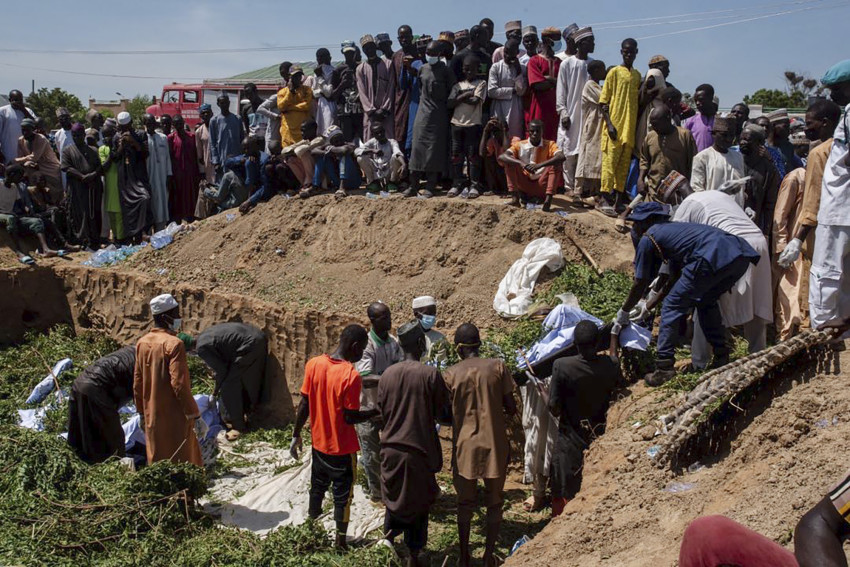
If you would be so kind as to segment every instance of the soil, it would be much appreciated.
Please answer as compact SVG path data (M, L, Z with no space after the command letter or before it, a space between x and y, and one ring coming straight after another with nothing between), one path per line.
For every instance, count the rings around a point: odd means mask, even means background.
M564 515L554 520L507 561L508 566L532 565L585 566L647 566L676 565L680 540L688 523L703 515L723 514L793 550L792 533L801 516L819 502L848 469L846 440L850 432L850 395L844 387L850 374L850 353L845 352L818 370L802 374L800 369L773 380L745 412L734 410L730 420L739 420L744 430L735 437L719 440L720 452L693 464L679 475L653 467L646 451L659 440L653 439L654 425L634 427L635 422L649 423L672 407L677 398L637 385L609 410L607 432L593 442L585 457L582 490L567 506ZM689 489L676 493L670 492L676 482Z
M507 325L491 308L497 284L531 239L545 236L558 240L568 261L585 261L588 253L601 268L629 271L633 250L628 237L615 232L612 221L592 211L574 210L567 216L508 208L492 197L468 203L445 199L419 200L350 198L341 202L322 196L305 201L278 197L248 215L219 216L197 223L194 231L181 233L172 245L160 251L146 250L118 267L90 269L79 264L87 255L39 261L40 268L20 268L0 233L0 309L13 315L19 328L39 327L70 318L76 326L100 326L127 340L142 332L148 322L143 303L154 291L178 293L185 304L190 333L211 323L236 317L264 328L271 338L270 347L280 367L277 372L292 387L306 358L329 348L334 336L347 321L364 321L367 303L380 298L395 310L397 327L410 313L410 301L415 295L432 294L440 301L438 328L446 331L467 320L486 328ZM508 565L618 566L675 565L682 534L688 522L704 514L724 514L785 545L791 545L791 534L797 521L846 470L846 440L850 434L850 392L846 387L850 355L844 352L829 367L804 375L802 366L775 380L755 401L730 419L740 423L740 432L715 443L713 456L699 456L705 467L677 474L655 468L646 453L655 442L653 420L673 407L677 396L638 384L625 391L609 411L608 429L586 453L582 490L563 513L508 560ZM508 545L525 529L532 536L542 520L517 512L526 488L510 482L507 517L517 518L502 535ZM683 492L666 492L673 482L691 486ZM17 327L1 341L15 340ZM46 307L54 296L61 299L56 306ZM520 473L512 468L512 482Z

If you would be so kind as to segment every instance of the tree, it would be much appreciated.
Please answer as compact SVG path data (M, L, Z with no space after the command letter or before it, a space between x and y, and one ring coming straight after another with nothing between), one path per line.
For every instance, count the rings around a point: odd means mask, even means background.
M136 123L141 124L142 115L146 112L147 107L153 104L153 97L146 95L138 94L131 99L128 103L127 110L131 115L133 119Z
M51 90L44 87L26 97L26 105L30 107L38 117L43 118L48 130L58 128L58 122L56 118L56 110L61 107L65 107L71 114L74 121L84 122L86 110L78 97L58 87Z
M787 85L785 90L775 89L760 89L749 95L745 96L743 100L745 104L757 104L771 108L801 108L807 106L808 97L813 95L820 96L825 88L817 80L791 71L786 71L783 75Z

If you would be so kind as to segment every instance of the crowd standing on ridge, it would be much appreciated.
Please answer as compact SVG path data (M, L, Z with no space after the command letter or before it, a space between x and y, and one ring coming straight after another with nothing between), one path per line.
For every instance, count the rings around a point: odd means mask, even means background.
M342 63L333 66L329 49L318 49L314 76L288 61L279 65L284 87L266 101L247 83L236 114L226 93L217 98L218 114L202 104L200 125L190 133L182 116L88 115L89 129L58 108L59 131L49 136L18 90L0 110L0 219L22 263L35 262L21 251L19 235L34 233L44 257L114 243L138 243L171 222L189 222L235 208L244 213L279 194L306 199L328 190L341 200L365 183L366 193L398 193L406 198L506 196L508 206L537 203L550 212L555 194L611 217L617 230L631 233L635 251L633 284L614 320L602 329L583 321L574 330L575 355L558 360L541 387L545 404L523 404L524 417L556 419L546 435L526 437L526 454L547 455L528 471L535 489L525 508L539 511L550 497L553 515L558 515L580 488L582 453L600 428L620 380L616 338L628 324L652 328L660 305L655 369L646 376L648 386L660 386L675 376L674 350L689 341L693 369L716 368L730 361L729 329L737 328L754 353L766 347L771 323L781 341L807 328L847 327L850 316L850 281L842 276L850 260L850 157L846 111L850 108L850 59L832 66L821 80L832 98L812 98L801 122L781 108L755 117L743 102L723 116L712 84L697 85L691 109L670 81L671 61L655 54L645 75L634 67L639 43L624 39L615 67L592 58L596 41L591 27L537 28L514 20L505 24L505 45L494 42L494 23L486 18L467 30L417 36L407 24L397 29L398 51L387 33L341 42ZM429 510L439 493L434 475L444 466L435 424L452 425L452 472L457 498L461 566L471 563L469 539L480 479L486 508L485 565L495 565L509 455L505 418L515 413L514 380L503 361L480 358L481 336L472 323L461 324L452 338L461 362L445 368L446 338L436 330L437 299L424 295L413 300L413 320L393 330L389 307L378 301L367 308L371 328L346 326L335 351L307 362L290 452L298 458L303 427L309 421L312 435L310 516L320 516L326 490L331 489L339 546L345 546L358 452L372 502L386 505L385 530L390 541L403 534L414 566L427 541ZM92 463L124 451L117 408L132 396L142 417L149 462L165 458L202 463L197 438L207 434L189 385L186 351L194 349L214 370L229 440L239 437L251 409L261 401L267 343L261 330L235 323L218 324L197 338L180 336L180 306L174 297L162 294L150 302L155 328L135 345L103 358L77 378L72 394L68 442ZM706 518L688 528L679 565L844 565L840 542L849 533L847 479L798 525L796 558L727 519Z

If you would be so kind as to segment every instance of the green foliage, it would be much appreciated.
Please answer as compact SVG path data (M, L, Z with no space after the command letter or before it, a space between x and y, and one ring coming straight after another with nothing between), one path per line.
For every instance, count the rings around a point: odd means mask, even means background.
M61 107L66 107L71 114L74 121L84 122L86 110L79 98L72 94L57 87L51 90L44 87L26 97L25 105L32 109L35 114L44 120L48 130L58 128L58 122L56 118L56 110Z
M751 105L755 104L770 108L800 108L806 106L806 98L802 93L798 92L789 93L785 91L777 89L766 89L762 88L757 90L751 95L745 95L743 101L746 104Z
M29 332L20 345L0 351L0 424L18 423L16 409L27 407L25 401L34 387L47 375L53 364L66 357L71 358L74 364L73 368L58 377L61 388L70 388L73 381L85 367L102 357L120 348L120 344L100 333L94 332L83 332L76 336L70 326L60 325L45 333L34 331ZM49 432L57 433L67 430L67 404L49 406L44 428ZM47 402L54 399L52 394Z
M140 127L142 123L142 116L145 114L147 107L153 104L153 98L148 95L136 94L128 103L127 110L130 114L136 124Z

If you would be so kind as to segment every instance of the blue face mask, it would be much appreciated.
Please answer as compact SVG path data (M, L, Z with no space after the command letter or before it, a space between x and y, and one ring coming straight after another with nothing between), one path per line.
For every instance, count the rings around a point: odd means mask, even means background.
M426 57L426 61L431 65L435 65L436 64L440 61L440 57L436 56L427 55Z
M557 40L559 41L554 42L552 47L554 53L558 53L564 50L564 44L562 40Z
M420 324L426 331L432 328L436 321L436 316L423 314L420 318Z

